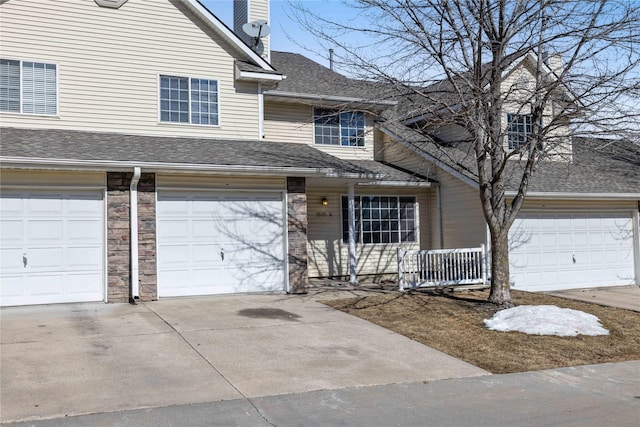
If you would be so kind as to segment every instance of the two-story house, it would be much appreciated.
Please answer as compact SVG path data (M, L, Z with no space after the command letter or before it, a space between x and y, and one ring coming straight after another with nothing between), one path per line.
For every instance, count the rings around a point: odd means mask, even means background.
M349 274L342 220L341 197L359 184L368 184L366 195L367 230L357 237L375 248L371 257L359 259L359 273L393 271L394 263L382 245L402 243L418 248L422 237L418 230L419 203L427 205L428 193L404 189L404 183L429 187L428 181L373 161L373 112L387 104L362 100L368 111L340 112L331 108L354 98L314 99L314 93L287 94L287 86L273 89L287 77L267 60L271 54L265 41L262 57L197 1L82 1L48 2L10 1L2 3L2 44L0 101L2 156L2 305L87 301L126 301L137 296L147 301L161 297L239 292L304 291L308 276ZM237 2L239 23L261 18L267 8L255 7L261 2Z
M260 55L240 29L243 23L268 18L268 0L236 2L235 31L229 28L197 1L69 0L51 2L7 0L1 3L0 55L1 221L0 305L16 305L90 301L122 302L180 296L252 292L304 292L309 277L352 277L396 272L396 248L421 249L477 246L488 240L472 170L456 167L433 155L433 145L411 129L411 122L378 123L377 118L403 101L377 94L368 83L349 79L300 55L271 51L268 37L260 40ZM599 173L580 162L582 153L574 143L571 161L556 162L533 180L531 198L516 227L533 234L514 250L516 288L536 289L535 282L564 287L585 285L584 276L600 285L632 283L638 278L638 183L615 155L598 159L620 173ZM569 250L576 261L566 267L550 261ZM537 279L531 285L524 278L534 274ZM585 270L583 254L592 260Z

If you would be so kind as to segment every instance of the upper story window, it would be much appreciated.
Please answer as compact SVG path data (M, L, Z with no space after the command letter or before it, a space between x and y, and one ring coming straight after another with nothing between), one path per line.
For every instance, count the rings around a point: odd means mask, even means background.
M56 64L4 59L0 59L0 111L31 114L48 115L57 115L58 111L57 102L57 68Z
M168 76L160 76L160 122L169 122L208 125L219 125L218 81L214 80L184 77Z
M416 198L412 196L355 196L356 242L364 244L387 243L416 242L417 238L416 203ZM347 196L342 196L342 223L343 241L348 243L348 203Z
M507 137L509 150L517 150L527 145L527 144L533 133L533 116L529 114L525 115L515 114L507 114Z
M365 118L363 112L342 112L335 110L315 108L314 111L314 136L315 144L343 146L362 147L365 145Z

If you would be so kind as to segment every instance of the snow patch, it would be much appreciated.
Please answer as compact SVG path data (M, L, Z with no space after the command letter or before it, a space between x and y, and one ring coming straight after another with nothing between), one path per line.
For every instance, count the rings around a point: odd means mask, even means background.
M581 311L548 305L531 306L523 305L499 311L490 319L485 319L484 322L488 329L498 331L517 331L534 335L549 335L566 336L589 335L593 336L600 335L609 335L609 331L603 328L598 317Z

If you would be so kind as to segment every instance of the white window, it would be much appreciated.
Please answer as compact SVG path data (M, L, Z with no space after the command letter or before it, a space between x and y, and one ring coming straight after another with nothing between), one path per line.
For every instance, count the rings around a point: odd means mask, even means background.
M416 198L412 196L356 196L354 200L356 223L356 242L364 244L387 243L416 242L417 238L416 205ZM343 241L348 243L348 197L342 196L342 223Z
M0 111L44 115L57 115L57 66L53 64L5 59L0 59Z
M344 146L352 146L363 147L365 144L365 120L364 113L355 111L343 112L327 109L316 108L314 111L314 135L316 144Z
M532 136L533 130L533 116L531 115L507 114L507 137L509 150L517 150L526 146Z
M160 122L166 122L185 123L207 125L219 125L218 81L214 80L171 76L160 76Z

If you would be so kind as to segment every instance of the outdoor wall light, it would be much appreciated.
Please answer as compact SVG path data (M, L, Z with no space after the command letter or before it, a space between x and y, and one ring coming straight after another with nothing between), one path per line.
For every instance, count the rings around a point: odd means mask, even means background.
M329 202L327 198L325 197L323 197L321 201L322 206L328 206Z

